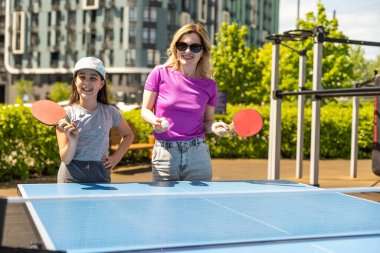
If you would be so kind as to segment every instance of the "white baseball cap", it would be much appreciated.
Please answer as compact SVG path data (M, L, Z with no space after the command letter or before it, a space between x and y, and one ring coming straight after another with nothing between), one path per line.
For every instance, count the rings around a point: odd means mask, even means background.
M93 57L85 57L80 59L76 62L73 73L74 78L75 77L77 72L82 69L92 69L98 72L103 79L105 79L105 73L106 75L105 69L103 63L100 59Z

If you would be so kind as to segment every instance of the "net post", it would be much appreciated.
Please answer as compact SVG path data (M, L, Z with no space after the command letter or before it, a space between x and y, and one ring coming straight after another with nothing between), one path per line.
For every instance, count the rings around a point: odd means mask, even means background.
M3 197L0 196L0 246L2 246L4 232L5 226L5 221L7 205L7 199Z

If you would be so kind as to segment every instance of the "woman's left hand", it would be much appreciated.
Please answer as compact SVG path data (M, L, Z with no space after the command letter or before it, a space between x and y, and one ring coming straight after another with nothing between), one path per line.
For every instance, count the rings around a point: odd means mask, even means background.
M211 127L212 132L217 135L222 137L223 136L230 133L230 129L228 125L229 124L227 124L223 122L214 122Z

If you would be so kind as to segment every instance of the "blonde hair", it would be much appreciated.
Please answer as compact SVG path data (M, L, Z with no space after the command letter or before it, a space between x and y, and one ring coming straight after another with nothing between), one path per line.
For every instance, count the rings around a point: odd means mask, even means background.
M167 54L168 58L164 65L165 66L173 67L176 71L180 69L180 63L177 54L177 50L175 45L182 37L185 34L195 33L199 36L201 40L201 44L203 45L203 53L196 67L195 74L203 78L212 78L212 72L210 64L211 53L210 55L211 45L210 40L207 32L201 24L186 24L176 31L171 42L170 46L167 50Z

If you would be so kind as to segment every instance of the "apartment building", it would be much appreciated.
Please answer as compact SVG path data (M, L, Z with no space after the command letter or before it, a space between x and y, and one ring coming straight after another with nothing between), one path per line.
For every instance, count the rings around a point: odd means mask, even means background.
M14 103L17 93L14 83L18 80L29 80L33 82L33 95L29 102L45 98L55 82L71 82L72 70L77 59L86 56L96 56L104 61L111 92L116 100L128 103L140 103L145 79L154 66L165 61L167 49L174 33L181 25L192 22L202 23L209 33L212 42L215 43L215 36L223 22L236 23L247 26L249 31L247 43L251 45L262 46L266 34L278 33L279 0L0 0L0 103Z

